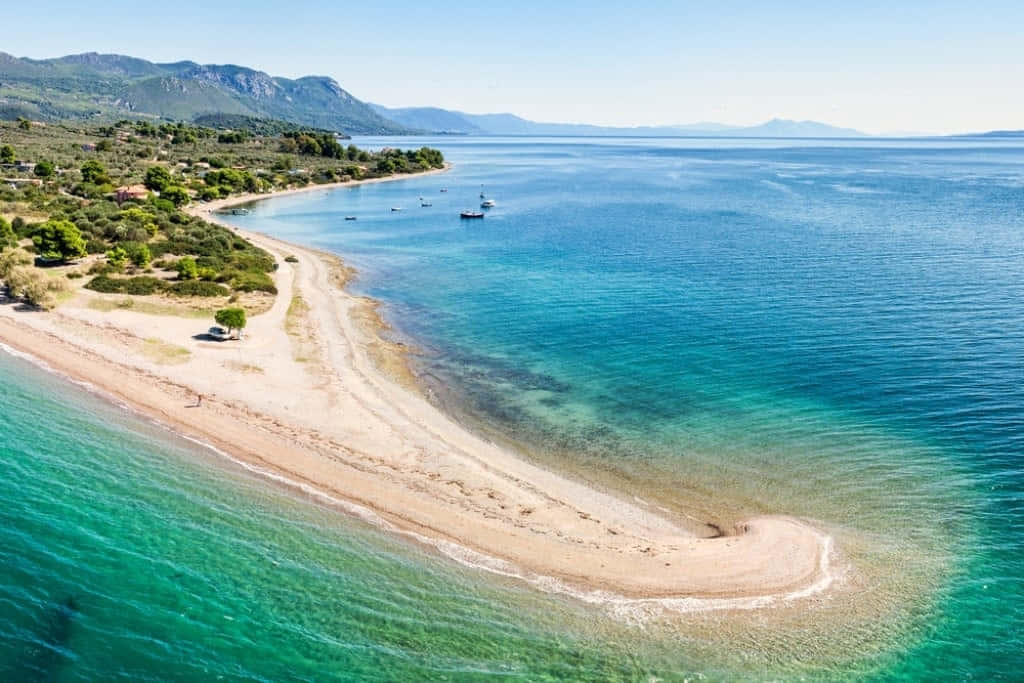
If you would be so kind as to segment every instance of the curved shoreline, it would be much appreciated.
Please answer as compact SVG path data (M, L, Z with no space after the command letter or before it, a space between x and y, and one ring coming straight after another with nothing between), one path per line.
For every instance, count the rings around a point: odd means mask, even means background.
M248 193L188 206L185 211L194 215L199 215L208 220L215 220L211 217L216 212L223 209L242 205L264 200L309 193L320 190L327 191L348 188L363 185L408 180L445 173L452 169L451 162L445 162L442 168L405 174L321 184L313 184L298 188L274 191L266 193ZM234 229L236 227L222 222Z
M831 538L803 521L785 517L760 517L737 523L733 532L719 538L703 538L676 519L545 470L467 431L414 393L379 372L367 350L376 336L353 319L368 302L334 286L330 266L318 252L267 237L238 231L277 256L279 295L270 312L252 318L250 335L237 353L264 370L242 382L224 363L223 349L194 344L189 362L167 368L128 354L136 337L153 332L153 316L116 310L102 316L62 308L46 317L2 309L0 340L188 437L214 447L232 459L339 504L365 509L385 527L430 545L462 563L531 582L538 587L629 610L650 605L685 611L758 608L825 590L833 582ZM313 316L304 322L315 336L319 355L315 367L282 357L293 342L283 330L287 306L297 293L306 299ZM162 318L161 339L177 340L197 322ZM188 410L195 393L205 394L202 410ZM298 264L283 263L284 254L296 255ZM232 204L200 208L209 213Z

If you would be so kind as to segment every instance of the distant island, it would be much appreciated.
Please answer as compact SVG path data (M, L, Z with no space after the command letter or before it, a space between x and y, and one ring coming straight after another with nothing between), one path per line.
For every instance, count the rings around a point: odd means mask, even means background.
M866 137L865 133L854 129L837 127L814 121L796 121L777 118L755 126L734 126L710 122L680 125L623 127L615 127L568 123L548 123L531 121L509 113L491 114L472 114L432 107L390 108L371 103L371 107L382 116L408 128L444 134L473 135L536 136L613 136L652 137L669 136L835 138Z

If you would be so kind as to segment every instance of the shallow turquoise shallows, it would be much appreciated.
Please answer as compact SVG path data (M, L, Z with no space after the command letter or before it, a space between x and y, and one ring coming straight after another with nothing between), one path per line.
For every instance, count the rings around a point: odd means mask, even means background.
M338 252L361 271L354 288L378 298L397 335L416 346L413 362L432 401L470 426L550 466L676 511L725 525L758 513L796 514L811 519L835 536L841 574L834 595L795 606L750 612L679 614L587 604L465 568L251 473L11 356L0 354L5 409L0 438L0 680L467 680L765 679L1016 680L1024 667L1024 144L1010 140L862 141L495 139L357 139L366 146L438 145L456 166L448 174L266 201L231 219L240 226ZM458 211L479 207L481 193L497 202L484 220L459 220Z

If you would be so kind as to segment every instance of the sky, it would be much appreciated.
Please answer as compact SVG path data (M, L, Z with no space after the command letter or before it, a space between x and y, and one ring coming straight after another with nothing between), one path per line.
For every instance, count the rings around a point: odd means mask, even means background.
M629 126L713 122L750 126L775 117L816 120L873 133L913 132L948 133L1024 127L1024 2L920 2L916 0L845 2L632 1L576 3L524 0L499 7L487 2L327 2L250 0L242 3L177 0L171 4L114 0L95 3L39 0L3 3L1 51L37 59L90 51L126 54L152 60L242 64L279 76L328 75L358 98L388 106L434 106L476 113L511 112L533 120Z

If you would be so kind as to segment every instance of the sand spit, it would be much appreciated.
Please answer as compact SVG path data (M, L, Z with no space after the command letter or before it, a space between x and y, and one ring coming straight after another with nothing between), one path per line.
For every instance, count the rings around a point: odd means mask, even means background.
M251 319L245 341L218 343L196 339L211 323L193 318L155 315L124 309L101 311L88 306L89 292L49 313L28 312L13 305L0 306L0 342L40 360L52 369L83 383L188 437L210 445L251 468L322 497L388 529L411 536L468 565L528 581L544 589L573 594L587 601L636 606L651 602L682 611L763 607L825 590L831 583L832 538L802 520L778 515L741 520L719 537L709 538L691 523L537 466L508 449L487 442L444 415L410 387L402 371L401 349L380 337L381 324L372 302L347 292L336 258L260 235L239 232L278 257L277 298L270 310ZM183 361L168 365L136 351L140 340L155 340L189 350ZM223 202L196 208L204 216L229 204Z

